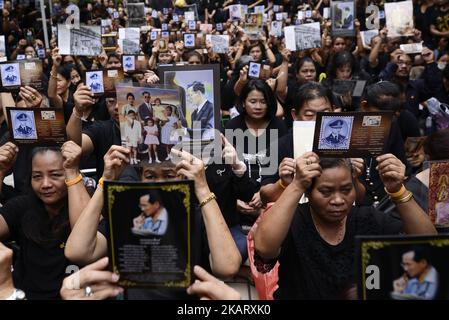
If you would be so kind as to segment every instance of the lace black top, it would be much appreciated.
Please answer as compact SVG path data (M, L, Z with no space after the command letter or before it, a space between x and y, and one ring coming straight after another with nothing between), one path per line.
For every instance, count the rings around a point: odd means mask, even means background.
M283 244L279 258L279 287L274 295L275 299L342 299L348 289L355 285L355 235L374 235L397 234L403 229L400 221L378 211L371 207L353 207L347 218L345 236L341 243L335 246L329 244L321 238L313 223L308 204L303 204L298 206L288 234ZM256 253L255 262L257 269L261 272L265 272L274 266L276 261L263 261Z

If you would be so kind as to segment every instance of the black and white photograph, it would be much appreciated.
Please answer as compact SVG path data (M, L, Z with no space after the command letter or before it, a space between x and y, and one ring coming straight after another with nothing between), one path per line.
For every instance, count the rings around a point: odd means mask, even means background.
M19 86L21 85L20 70L19 63L9 63L5 64L1 64L0 67L2 83L3 87Z
M126 38L124 39L119 39L118 42L119 46L122 48L123 54L129 55L133 55L141 53L140 52L140 40L138 39L130 39Z
M36 125L33 111L28 111L24 110L24 111L11 110L11 116L13 135L14 139L28 139L32 140L37 139Z
M126 8L128 15L128 19L127 23L128 23L127 27L140 27L140 26L145 24L145 4L143 3L128 3Z
M368 127L373 126L379 126L381 125L381 121L382 117L380 116L365 116L363 117L362 126L364 126Z
M73 28L69 28L63 24L58 25L58 43L59 53L65 55L92 56L97 56L101 54L102 47L101 28L100 26L85 26L81 25L79 29Z
M323 116L320 133L319 140L318 149L333 149L337 150L344 149L349 149L350 142L352 129L353 117L343 117Z
M282 21L272 21L271 24L270 35L277 37L281 37L283 32L283 25Z
M196 22L197 21L191 20L188 21L188 26L189 30L196 30L197 25Z
M87 71L86 74L86 86L88 86L94 94L100 94L104 93L103 75L103 71Z
M321 42L320 25L317 21L316 23L312 23L286 27L284 29L287 49L294 51L299 51L308 49L317 48L321 47Z
M355 8L355 3L352 1L331 1L331 15L332 27L331 31L333 36L351 36L355 35L354 20L356 19Z
M220 54L225 54L228 52L229 48L229 36L227 35L213 35L207 34L206 37L206 42L210 42L212 45L213 52Z

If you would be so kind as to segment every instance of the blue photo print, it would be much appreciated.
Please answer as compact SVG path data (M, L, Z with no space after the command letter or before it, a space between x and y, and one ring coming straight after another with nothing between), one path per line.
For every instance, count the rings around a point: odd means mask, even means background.
M87 86L91 89L94 94L99 94L104 93L103 75L103 71L89 71L91 72L86 72L86 86Z
M20 86L21 84L20 72L19 63L7 63L9 64L4 64L0 65L1 75L2 85L6 87L15 86Z
M11 118L13 131L13 135L14 139L20 139L35 140L37 139L37 135L34 115L34 111L11 110Z
M318 149L321 150L325 149L328 150L348 150L350 145L352 128L353 124L354 117L350 116L323 116L321 124L319 140Z

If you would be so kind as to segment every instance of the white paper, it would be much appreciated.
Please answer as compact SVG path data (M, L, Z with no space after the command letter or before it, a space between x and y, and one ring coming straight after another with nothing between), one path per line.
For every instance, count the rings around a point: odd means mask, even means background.
M421 53L423 49L422 43L413 43L411 44L401 44L399 48L407 54Z
M67 26L63 24L59 24L58 27L58 42L59 54L64 55L70 55L70 29L66 27Z
M184 14L184 16L186 21L190 21L195 20L195 15L193 11L186 11Z
M294 155L295 160L306 152L310 152L313 148L313 144L315 128L315 121L294 121L293 126Z
M289 26L284 28L285 44L287 49L291 51L296 51L296 47L295 30L295 26Z
M324 9L323 7L323 18L325 19L329 19L330 15L330 9L329 7L325 7Z

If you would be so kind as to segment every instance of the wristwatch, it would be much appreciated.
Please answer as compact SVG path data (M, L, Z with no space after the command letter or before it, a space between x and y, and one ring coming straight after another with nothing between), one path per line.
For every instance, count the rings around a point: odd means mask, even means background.
M25 292L19 289L15 289L14 292L5 300L26 300L26 297Z

